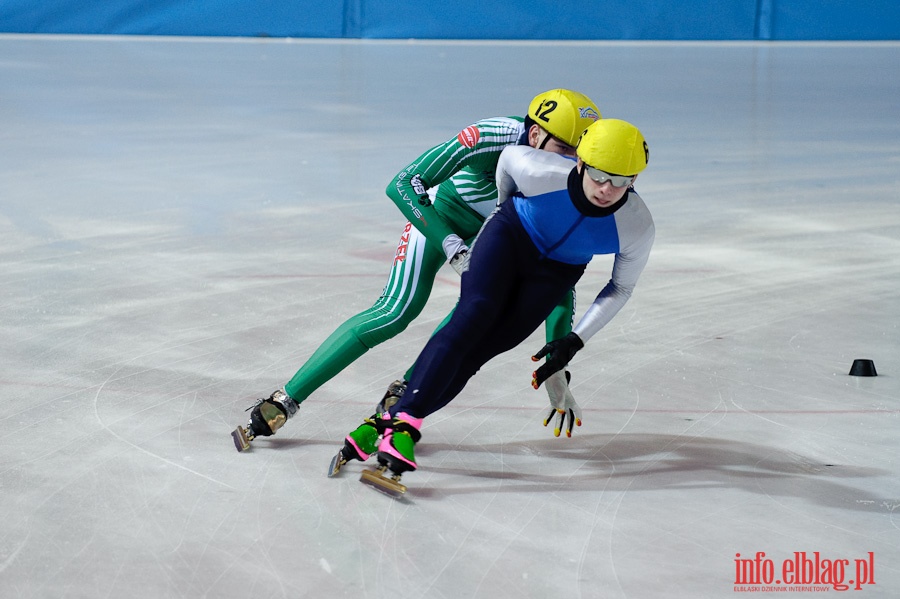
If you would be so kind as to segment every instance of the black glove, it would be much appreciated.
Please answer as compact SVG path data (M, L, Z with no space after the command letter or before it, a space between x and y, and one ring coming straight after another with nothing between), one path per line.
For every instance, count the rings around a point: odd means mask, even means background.
M548 355L546 362L533 373L532 385L536 390L552 374L563 369L577 352L584 347L584 343L573 331L566 336L548 343L531 358L534 362Z

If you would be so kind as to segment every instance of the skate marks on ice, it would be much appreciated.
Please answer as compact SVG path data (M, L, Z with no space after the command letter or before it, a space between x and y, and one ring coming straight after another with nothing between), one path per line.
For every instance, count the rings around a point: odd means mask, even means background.
M92 406L94 417L98 425L107 433L118 441L158 461L186 472L212 483L233 490L237 490L234 486L165 457L159 453L150 450L116 432L102 417L100 407L102 402L101 397L106 387L112 381L116 381L132 376L127 374L118 376L129 364L143 356L136 357L124 362L101 383L93 397ZM154 405L148 406L144 409L152 409L169 402L177 400L192 393L195 395L200 392L196 390L169 397L165 397ZM180 430L184 422L180 420L176 425L172 426L170 430Z
M472 446L433 443L420 445L420 469L414 474L423 478L422 484L411 483L407 496L423 499L438 499L455 495L475 493L577 493L602 489L609 491L669 491L673 489L738 489L772 498L791 497L816 505L867 512L887 513L897 499L873 497L843 481L888 476L886 471L864 466L817 461L792 451L763 445L711 437L646 434L588 434L565 440L565 448L555 439ZM503 470L492 470L441 465L448 461L444 453L474 452L501 457ZM454 481L470 478L483 480L486 484L460 485ZM576 462L576 467L560 467L560 462Z

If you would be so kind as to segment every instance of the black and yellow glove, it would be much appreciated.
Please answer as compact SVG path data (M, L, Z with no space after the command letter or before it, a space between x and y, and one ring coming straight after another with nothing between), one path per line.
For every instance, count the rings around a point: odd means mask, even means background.
M536 389L554 373L563 369L577 352L584 347L584 343L574 332L570 332L566 336L548 343L531 357L533 361L538 361L547 356L546 362L533 373L532 386Z
M567 437L571 437L574 425L582 426L582 413L569 388L571 377L570 372L560 370L549 376L545 382L545 386L550 400L551 407L550 412L542 424L546 427L556 414L556 422L554 434L557 438L561 432L565 427ZM568 425L565 424L568 416Z

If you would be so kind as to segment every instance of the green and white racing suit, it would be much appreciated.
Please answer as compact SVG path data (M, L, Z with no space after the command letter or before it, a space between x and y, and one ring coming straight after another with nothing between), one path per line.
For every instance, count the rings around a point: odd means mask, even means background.
M458 135L427 151L396 175L387 188L386 193L409 220L402 233L386 286L373 306L349 318L328 337L285 386L286 393L299 403L373 347L401 333L421 312L431 292L437 272L459 249L471 243L486 218L496 208L497 198L495 172L500 153L507 146L527 143L527 134L521 117L496 117L478 121L462 130ZM574 308L574 289L547 320L546 337L548 341L563 337L571 330ZM436 191L433 202L429 197L428 190Z

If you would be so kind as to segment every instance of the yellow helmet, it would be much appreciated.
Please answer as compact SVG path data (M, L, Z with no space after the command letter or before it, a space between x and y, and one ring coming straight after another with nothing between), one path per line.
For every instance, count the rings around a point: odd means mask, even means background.
M531 102L528 109L528 117L554 137L574 147L577 143L583 131L592 123L601 118L600 110L588 97L580 93L564 89L553 89L537 95Z
M629 176L636 175L646 168L649 158L649 148L642 134L633 124L617 119L601 119L589 126L585 131L577 146L577 155L587 165L610 174Z

